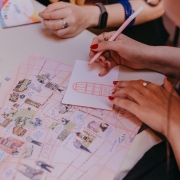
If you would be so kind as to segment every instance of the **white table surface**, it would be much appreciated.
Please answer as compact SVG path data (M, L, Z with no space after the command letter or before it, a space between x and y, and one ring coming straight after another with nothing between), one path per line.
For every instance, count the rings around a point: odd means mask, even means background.
M33 24L10 28L4 29L0 26L0 81L13 71L18 65L27 59L29 55L34 54L42 55L45 57L57 60L70 65L73 65L76 59L84 60L89 61L89 48L91 44L92 38L96 36L90 32L86 30L79 35L73 38L63 40L54 35L48 29L44 28L43 23L36 23L38 24ZM130 151L125 159L125 164L120 168L119 173L120 173L116 179L122 175L122 177L128 172L128 168L132 168L138 159L134 157L140 158L143 154L146 151L153 145L159 142L149 131L145 131L137 136ZM121 66L119 75L119 79L123 80L138 79L144 79L155 83L160 85L163 81L164 76L157 73L146 71L135 71ZM37 12L41 12L46 7L33 0L33 3ZM136 147L142 146L142 143L144 148L138 149ZM147 142L147 139L149 139L149 145L145 145L148 144L142 142ZM132 162L133 157L136 159Z

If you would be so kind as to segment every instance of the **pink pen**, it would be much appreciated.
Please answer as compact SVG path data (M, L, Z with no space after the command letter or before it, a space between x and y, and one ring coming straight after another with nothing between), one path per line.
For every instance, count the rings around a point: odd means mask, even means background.
M118 37L116 36L120 36L119 35L128 25L143 9L143 7L141 7L135 11L122 25L113 35L108 41L113 41ZM98 60L98 57L104 52L102 51L99 52L90 60L89 65L93 63L97 58Z

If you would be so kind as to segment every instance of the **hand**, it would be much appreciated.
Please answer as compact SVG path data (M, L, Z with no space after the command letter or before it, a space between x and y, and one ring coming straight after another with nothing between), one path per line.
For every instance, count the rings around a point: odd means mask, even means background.
M92 18L96 18L90 14L94 12L94 10L98 12L98 7L93 8L89 7L83 7L79 6L69 3L61 2L57 2L59 3L54 3L48 6L43 12L39 13L39 15L43 20L45 27L46 27L52 30L54 34L55 34L61 38L67 38L75 36L81 32L88 27L92 25L93 27L94 20L91 25L91 23ZM62 28L63 24L63 20L64 20L68 23L68 27L63 29ZM98 17L97 19L97 24L98 22Z
M98 51L102 51L106 52L102 54L97 60L103 67L99 75L102 76L106 75L112 68L118 65L122 65L127 66L134 69L147 69L149 65L148 61L143 61L148 58L148 54L150 51L150 47L144 44L138 42L122 34L117 37L115 41L110 41L112 42L106 41L104 39L103 34L101 34L93 39L89 56L90 56L91 59ZM115 32L104 33L106 40L110 39L110 38Z
M112 83L116 84L114 88L121 88L108 98L112 101L112 103L125 109L131 112L150 127L155 130L163 134L168 138L177 132L180 132L180 98L176 92L167 78L164 78L164 88L161 87L154 84L150 83L145 87L142 85L144 81L143 80L131 81L118 81L120 82L115 81Z

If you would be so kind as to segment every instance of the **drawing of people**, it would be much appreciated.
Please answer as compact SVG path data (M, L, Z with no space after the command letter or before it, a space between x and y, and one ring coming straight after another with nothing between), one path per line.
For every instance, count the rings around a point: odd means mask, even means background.
M78 149L84 150L85 151L91 153L91 152L88 148L84 147L80 141L76 140L74 143L73 141L73 145Z
M34 140L30 137L29 136L26 138L27 142L28 142L32 143L36 145L41 146L42 144L42 143Z
M85 140L85 142L88 138L89 137L85 134L80 133L82 132L77 132L76 135L83 140Z
M62 121L63 125L67 125L70 120L68 120L64 118L62 118L61 123Z
M41 167L41 168L46 170L51 173L51 170L47 169L49 168L47 167L52 168L54 169L54 167L50 165L45 163L46 162L40 161L36 161L36 164Z
M72 112L72 106L70 105L64 104L60 104L59 108L59 112L60 114L64 114L70 112Z
M106 123L101 123L94 121L90 121L92 122L88 123L87 128L88 128L96 133L97 133L101 130L103 132L110 126Z
M32 180L40 180L43 174L43 171L41 169L37 170L25 164L21 164L25 167L22 169L18 171L20 172L24 175Z

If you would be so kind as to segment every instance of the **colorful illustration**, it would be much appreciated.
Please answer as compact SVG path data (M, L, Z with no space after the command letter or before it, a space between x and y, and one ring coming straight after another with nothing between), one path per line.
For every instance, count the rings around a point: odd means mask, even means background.
M10 94L10 96L9 101L13 102L17 102L19 97L19 93L12 92L14 93Z
M12 137L5 138L1 137L0 138L0 149L7 153L14 155L16 155L20 152L19 151L18 149L25 143L21 141Z
M87 128L91 129L93 132L97 133L101 131L103 132L107 130L106 129L110 126L106 123L101 123L94 121L90 121L92 122L88 123Z
M73 67L47 58L43 56L32 55L15 70L11 74L8 81L3 80L0 89L0 138L0 158L0 179L3 180L56 180L65 179L72 180L77 179L94 180L113 180L140 127L141 123L134 115L123 109L114 106L113 110L109 110L90 108L83 106L75 106L68 103L64 104L61 102L67 92L66 88L69 82ZM12 176L5 178L1 175L11 172ZM92 95L92 97L99 98L108 98L104 96L96 96ZM88 94L76 92L79 96ZM11 101L9 100L10 94L14 93ZM19 97L22 95L26 97L23 98ZM79 83L84 81L75 81Z
M21 25L26 24L35 23L40 22L40 20L36 13L31 1L29 0L23 1L25 0L1 0L0 3L0 22L3 28L7 28L8 27Z

